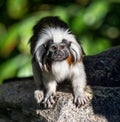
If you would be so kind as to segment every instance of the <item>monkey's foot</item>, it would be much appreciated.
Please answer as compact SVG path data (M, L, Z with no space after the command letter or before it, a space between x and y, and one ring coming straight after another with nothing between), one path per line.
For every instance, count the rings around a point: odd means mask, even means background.
M80 107L85 104L90 100L89 96L88 96L84 93L76 93L74 97L74 102L77 107Z
M39 90L35 90L34 92L34 96L38 104L41 103L42 99L43 101L44 96L43 92L42 92Z
M45 97L43 101L44 107L47 108L52 108L55 103L54 97L55 99L55 93L51 92L48 92Z

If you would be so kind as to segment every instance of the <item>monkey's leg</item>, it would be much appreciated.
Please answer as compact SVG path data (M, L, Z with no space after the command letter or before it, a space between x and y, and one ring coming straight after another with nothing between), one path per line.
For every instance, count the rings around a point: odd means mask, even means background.
M46 91L43 103L45 107L51 108L55 102L54 98L56 93L56 85L57 85L56 81L47 81L49 82L44 82L44 84Z
M89 101L89 97L85 94L86 80L87 79L83 76L84 72L81 76L81 74L79 75L75 75L72 81L73 92L74 96L74 103L75 103L77 107L79 107L85 104Z

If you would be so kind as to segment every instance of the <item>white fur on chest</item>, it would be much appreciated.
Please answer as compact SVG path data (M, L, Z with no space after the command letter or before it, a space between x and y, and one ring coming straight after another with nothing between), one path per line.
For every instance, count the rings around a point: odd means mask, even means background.
M66 61L61 61L63 62L54 62L51 67L52 73L55 78L56 81L59 82L63 81L64 80L69 77L70 71L70 67Z

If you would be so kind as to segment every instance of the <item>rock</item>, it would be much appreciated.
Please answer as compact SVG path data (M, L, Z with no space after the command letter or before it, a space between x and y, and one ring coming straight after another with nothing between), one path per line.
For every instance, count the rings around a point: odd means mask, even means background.
M116 86L120 86L120 46L116 46L118 47L114 47L108 50L96 55L92 56L85 56L83 62L84 60L84 63L87 75L87 80L89 85L96 86L96 85L99 86L112 86L110 87Z
M49 109L45 109L42 105L43 104L37 104L35 99L34 98L34 92L36 89L36 87L33 81L33 78L20 78L10 79L6 80L4 84L0 85L0 122L84 122L119 122L120 120L120 47L114 47L116 48L111 48L111 49L100 54L98 54L94 56L86 56L84 59L85 68L87 73L88 85L91 85L87 87L86 92L91 96L91 100L86 104L85 105L78 108L73 104L73 100L72 89L70 85L67 81L63 84L58 85L57 92L56 102L53 108ZM40 91L42 95L44 89L41 86Z
M43 105L38 105L35 100L33 96L33 95L35 88L35 84L31 81L24 81L18 82L20 81L16 82L12 82L7 84L0 85L0 114L3 119L3 117L7 120L6 122L35 122L83 122L81 121L88 122L94 122L98 121L107 122L117 122L120 118L120 87L99 87L101 86L88 87L86 91L90 94L92 94L93 98L86 104L85 105L78 108L73 104L73 96L71 92L71 88L67 85L63 85L61 84L60 88L57 93L57 98L56 103L52 109L44 109ZM43 93L43 89L39 89L42 91Z

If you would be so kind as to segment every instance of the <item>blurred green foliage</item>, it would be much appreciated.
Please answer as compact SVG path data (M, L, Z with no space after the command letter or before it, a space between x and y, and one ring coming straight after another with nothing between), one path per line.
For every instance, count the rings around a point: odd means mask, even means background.
M67 1L59 0L61 1L51 0L46 1L44 0L0 0L0 56L0 84L5 78L29 76L32 75L31 61L31 57L29 51L29 46L28 41L32 34L32 28L39 19L45 16L51 15L54 16L58 16L68 23L73 32L77 37L87 55L91 55L96 54L112 46L119 45L120 43L119 39L120 37L120 0L71 0Z

